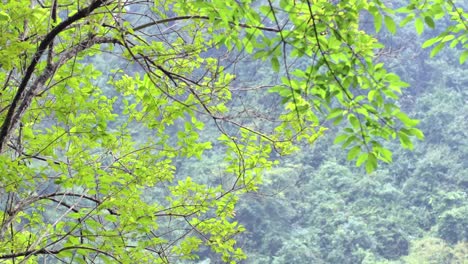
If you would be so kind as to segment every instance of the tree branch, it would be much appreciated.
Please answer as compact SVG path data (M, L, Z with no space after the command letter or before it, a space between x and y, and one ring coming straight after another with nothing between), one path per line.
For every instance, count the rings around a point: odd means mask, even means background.
M69 250L82 249L97 252L98 254L102 254L107 256L113 259L119 263L123 263L116 258L116 257L109 253L99 249L83 246L70 246L57 250L48 250L44 248L43 248L39 250L30 250L21 252L2 255L0 255L0 259L13 259L13 258L29 256L34 255L54 255L58 254L63 251Z
M132 29L135 31L141 30L146 28L152 26L165 23L182 20L194 19L209 20L208 16L193 15L191 16L183 16L173 17L165 19L154 21L138 26ZM238 24L234 22L230 22L231 25L237 25L244 28L253 28L258 29L263 31L276 32L280 32L280 30L276 28L265 27L259 26L254 26L243 23ZM222 19L217 19L220 20Z
M74 57L80 52L93 46L93 45L100 44L110 43L115 44L120 44L120 41L114 38L110 38L104 37L96 38L92 37L81 42L62 54L58 62L54 64L48 64L44 71L36 80L31 86L30 88L22 98L22 101L19 107L14 111L13 115L10 120L13 122L18 122L29 105L38 87L42 87L49 78L53 75L55 71L67 61ZM7 133L5 138L0 138L0 144L5 145L9 133L16 123L11 123L9 131L5 132ZM2 145L0 145L0 154L2 151ZM14 104L10 105L10 110L12 109L13 105ZM8 118L4 124L8 121Z
M79 10L72 16L65 20L50 31L44 38L37 49L30 63L20 84L3 123L0 132L0 153L3 152L4 147L11 131L18 121L19 115L17 115L17 106L22 99L26 97L26 94L30 94L34 92L33 89L26 90L28 84L42 56L54 39L59 34L72 24L77 21L88 16L92 12L103 5L108 0L95 0L87 7ZM22 106L26 105L23 101Z
M55 192L57 193L52 193L40 196L37 197L37 200L46 199L56 202L52 197L61 196L77 197L86 199L87 200L94 202L98 206L102 204L104 202L100 200L93 197L82 194L71 193L63 192ZM109 208L106 210L112 215L120 215L119 213ZM65 204L64 206L69 206Z

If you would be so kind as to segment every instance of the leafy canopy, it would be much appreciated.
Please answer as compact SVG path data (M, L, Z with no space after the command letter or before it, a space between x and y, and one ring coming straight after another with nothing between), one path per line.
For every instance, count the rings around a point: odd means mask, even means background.
M396 35L399 25L413 23L420 34L426 27L435 28L437 19L449 24L441 34L425 42L424 47L434 46L432 56L446 45L466 47L467 32L466 13L452 1L412 1L406 6L397 8L376 0L327 1L323 0L238 1L230 0L195 1L79 0L7 0L0 3L0 125L1 206L0 217L0 260L31 263L55 258L65 262L160 263L196 258L208 248L226 262L235 262L246 257L234 239L234 235L245 230L235 219L235 205L240 194L257 189L263 171L274 166L273 156L293 153L297 142L312 143L331 126L345 125L335 141L348 149L348 158L371 173L379 160L390 162L393 155L382 143L396 138L408 149L413 148L412 137L423 138L422 132L415 127L418 121L409 117L398 107L397 99L407 85L395 74L387 71L376 52L385 48L371 32L360 25L361 18L372 19L377 33L384 28ZM211 156L219 157L218 168L203 175L176 175L177 164L193 158L200 158L200 166ZM269 62L274 77L262 84L249 85L244 76L257 69L242 61L242 57ZM466 51L459 56L462 64L468 56Z

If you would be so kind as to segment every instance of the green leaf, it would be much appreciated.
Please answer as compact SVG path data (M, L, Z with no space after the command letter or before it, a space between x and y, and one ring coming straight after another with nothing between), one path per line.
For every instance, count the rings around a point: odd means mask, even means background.
M412 13L410 14L404 19L400 22L400 27L403 27L404 26L412 20L413 20L415 15L413 14L415 13Z
M382 15L381 17L380 13L378 13L374 15L374 24L375 30L377 33L380 32L382 25Z
M361 154L361 146L356 146L354 147L349 151L347 156L347 160L353 160L360 152Z
M107 216L106 214L104 218L108 221L112 223L115 223L117 221L117 217L114 215L112 215L108 214Z
M336 108L332 110L329 114L326 119L328 120L333 119L335 118L343 115L344 110L340 108Z
M396 32L396 25L393 19L389 16L385 16L384 18L384 22L388 30L393 34L397 33Z
M458 39L454 39L450 44L449 46L450 48L454 48L455 46L459 44L459 40Z
M424 29L424 23L420 17L419 17L415 19L415 24L414 24L417 32L420 36L423 33Z
M459 63L462 64L464 64L465 60L466 61L468 57L468 50L465 50L461 55L459 59Z
M420 120L412 119L406 115L406 114L402 112L398 112L398 113L394 115L406 126L411 127L416 125L420 122L418 121Z
M342 147L343 149L347 147L352 143L356 141L356 136L352 135L351 136L350 135L344 143L343 143Z
M431 46L436 43L440 40L439 37L434 37L436 38L432 38L427 40L422 44L422 48L426 48L430 46Z
M434 47L430 54L430 56L431 58L438 54L442 49L445 46L444 43L440 43L435 47Z
M447 35L442 38L441 41L443 43L450 41L455 38L455 36L450 34L451 35Z
M408 149L412 150L413 149L413 145L407 134L402 131L400 131L397 133L400 140L401 145L405 148Z
M280 64L278 58L276 57L272 57L271 60L272 67L275 72L279 72L280 68Z
M372 13L372 15L374 19L374 25L376 33L377 33L381 30L382 22L382 17L380 13L378 8L375 6L370 6L368 10L371 15Z
M382 157L381 156L382 160L383 160L388 163L392 162L392 155L393 153L389 150L385 148L380 148L379 151Z
M368 155L370 154L366 153L362 153L359 157L356 162L356 166L360 167L368 158Z
M374 99L375 95L377 92L377 90L370 90L368 94L368 98L369 102L372 102Z
M351 114L351 115L348 116L348 119L351 124L352 125L354 129L359 129L360 127L360 123L358 119L358 118L355 117L355 116Z
M425 23L431 28L433 29L435 28L435 24L432 18L428 16L425 16L424 19Z
M6 13L2 11L0 11L0 21L8 21L10 20L10 16Z
M377 167L377 159L374 153L369 153L366 163L366 172L369 173L373 172Z
M419 140L423 140L424 139L424 135L422 131L416 128L413 128L409 129L410 134L416 136Z
M337 136L334 141L334 144L337 144L342 142L346 140L349 136L350 135L344 134Z
M341 123L342 119L343 121L343 116L341 115L342 116L338 116L338 117L334 119L333 124L334 125L336 126Z

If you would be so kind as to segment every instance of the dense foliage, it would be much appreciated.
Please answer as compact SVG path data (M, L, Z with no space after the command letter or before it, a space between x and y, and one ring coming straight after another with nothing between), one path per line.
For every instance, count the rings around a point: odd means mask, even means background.
M419 65L391 66L395 61L384 57L392 43L380 35L396 34L394 42L401 43L409 33L401 28L410 22L421 36L427 28L440 28L412 48L431 47L430 56L434 56L446 46L466 50L467 28L464 7L454 2L437 0L387 4L378 0L328 1L324 0L286 1L236 1L44 0L7 0L0 3L0 207L0 259L13 263L61 262L72 263L162 263L188 261L202 257L235 263L246 258L245 250L259 262L332 263L373 262L405 258L410 264L435 257L422 251L425 246L448 255L443 261L463 261L467 238L466 211L466 135L460 134L467 122L463 89L467 78L454 65L465 62L468 51L446 53L453 60L446 71L456 76L450 84L448 80L431 89L436 96L421 92L401 97L403 88L409 86L398 75L422 81L405 70ZM424 139L417 120L408 116L422 119L420 128L427 132L428 140L410 154L398 148L395 139L406 149L414 149L414 138ZM363 176L344 166L351 161L372 175ZM421 66L439 68L446 62L434 60ZM273 195L273 200L249 199L249 196ZM378 160L395 163L377 168ZM334 143L346 149L327 148ZM423 158L410 159L419 152ZM245 201L236 209L239 198ZM438 107L436 102L453 108Z

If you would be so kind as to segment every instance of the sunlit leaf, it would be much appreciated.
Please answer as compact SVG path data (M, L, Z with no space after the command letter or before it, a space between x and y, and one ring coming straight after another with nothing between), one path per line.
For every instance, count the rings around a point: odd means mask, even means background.
M466 50L460 55L459 62L461 64L463 64L466 60L468 57L468 51Z
M388 30L393 34L397 33L396 32L396 25L393 19L389 16L385 16L384 18L384 22Z
M416 18L414 23L417 32L420 36L423 33L424 29L424 24L423 20L419 17L417 18Z
M348 153L347 158L348 160L352 160L361 152L361 148L360 146L356 146L352 148L351 149Z
M369 173L373 172L377 167L377 159L374 153L369 153L366 162L366 172Z
M0 11L0 21L6 21L10 20L10 16L6 13L4 11Z
M408 117L405 113L401 112L399 112L394 115L405 125L408 126L414 126L418 124L419 122L419 120L412 119Z
M363 163L367 161L369 154L367 153L361 153L356 162L356 166L360 167Z
M422 44L422 48L426 48L433 45L434 44L440 41L439 37L434 37L436 38L432 38L428 40L427 40Z
M431 58L438 54L442 49L445 45L444 43L439 43L438 45L433 48L430 54L430 56Z

